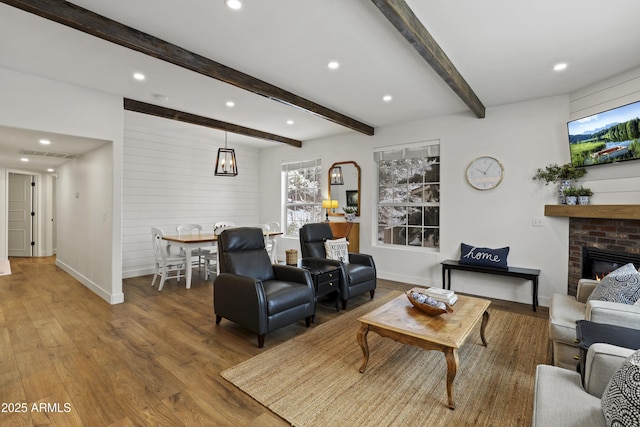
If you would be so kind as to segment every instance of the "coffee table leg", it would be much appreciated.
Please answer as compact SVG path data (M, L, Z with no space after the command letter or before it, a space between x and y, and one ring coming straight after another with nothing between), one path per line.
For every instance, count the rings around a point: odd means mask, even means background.
M357 340L362 350L363 354L363 361L361 366L359 370L360 373L364 373L365 370L368 363L369 355L369 350L367 340L367 335L369 331L369 325L362 323L358 331L357 336Z
M489 320L489 315L488 311L483 312L483 317L481 325L481 329L480 334L481 332L481 338L482 342L485 347L487 346L487 342L485 338L485 328Z
M458 368L459 364L459 360L456 348L448 348L445 352L445 356L447 363L447 385L448 405L451 410L455 409L455 405L453 397L453 384Z

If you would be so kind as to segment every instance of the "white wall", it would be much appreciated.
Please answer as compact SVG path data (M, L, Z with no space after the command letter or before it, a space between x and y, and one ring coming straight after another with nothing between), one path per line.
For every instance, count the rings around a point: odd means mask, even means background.
M74 275L86 286L94 290L99 289L99 295L110 303L123 302L121 271L121 174L122 152L123 114L122 98L80 87L0 68L0 125L99 139L113 142L105 147L110 151L108 156L103 153L101 158L108 163L99 166L101 171L99 176L108 176L110 181L104 185L98 184L94 200L102 208L109 209L107 219L111 229L93 236L101 239L90 243L94 246L100 246L102 250L90 253L76 264L74 259L67 259L67 255L87 250L85 238L77 238L76 234L58 233L58 245L65 245L66 251L58 251L58 261L61 268L73 267L69 272ZM89 230L96 225L96 218L75 211L68 206L58 202L58 218L64 216L69 220L73 219L77 229ZM6 200L6 186L0 186L0 200ZM3 226L0 236L6 249L6 226ZM69 194L58 191L58 198L69 200ZM65 180L64 174L71 168L60 173L60 179ZM88 176L94 176L90 171Z
M279 196L280 180L279 164L284 160L304 159L320 156L325 171L333 162L355 160L362 169L362 206L360 251L374 255L380 277L421 285L441 286L441 260L459 258L459 246L461 242L482 246L495 247L510 246L509 263L515 266L541 269L540 288L540 304L547 305L551 292L566 292L568 224L543 217L544 203L555 203L555 196L549 188L541 187L531 179L536 168L551 161L566 162L569 156L566 138L566 122L568 118L568 96L560 96L488 109L486 119L478 119L469 114L450 116L376 129L376 136L369 137L353 133L304 143L302 150L280 147L263 150L261 174L261 204L266 207L262 215L263 220L281 216L280 208L267 203ZM390 248L377 245L375 231L376 172L373 157L374 148L430 140L441 140L441 247L439 253L425 250ZM453 272L453 287L458 291L527 303L531 303L531 289L529 282L513 279ZM483 154L497 157L505 166L505 178L499 187L490 191L473 190L465 181L465 169L471 160ZM279 257L288 248L300 249L298 240L282 238ZM533 217L543 218L543 227L532 227Z
M135 128L125 120L123 186L123 277L132 277L153 273L154 260L150 238L150 226L158 227L168 234L176 232L176 225L183 223L198 223L212 233L214 223L221 221L232 221L239 225L257 225L260 217L259 188L259 151L253 148L236 147L230 142L229 147L235 149L239 173L236 177L220 177L214 175L217 148L225 146L221 132L210 130L210 137L190 135L186 133L173 134L155 129ZM203 133L200 127L198 135Z
M57 215L58 237L56 264L63 268L108 302L114 299L123 300L122 290L120 287L120 294L113 294L108 280L104 280L112 275L110 262L111 247L108 243L111 239L113 209L111 195L113 191L112 166L112 151L111 144L105 144L99 148L70 161L58 169L57 196L58 215Z

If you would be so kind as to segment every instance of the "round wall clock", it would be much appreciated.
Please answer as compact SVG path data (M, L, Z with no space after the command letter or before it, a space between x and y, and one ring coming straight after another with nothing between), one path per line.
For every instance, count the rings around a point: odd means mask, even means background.
M504 174L504 169L502 164L495 158L488 156L483 156L475 159L470 163L466 170L466 177L469 184L473 187L479 190L488 190L497 187L502 181Z

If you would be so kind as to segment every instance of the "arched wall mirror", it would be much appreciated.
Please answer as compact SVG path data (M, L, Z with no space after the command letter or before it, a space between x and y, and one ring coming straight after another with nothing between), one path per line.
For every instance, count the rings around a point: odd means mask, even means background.
M346 161L344 162L337 162L333 164L329 170L328 177L328 195L329 199L338 200L338 207L335 212L328 213L330 215L341 215L344 213L341 207L350 206L357 208L356 215L360 216L360 167L355 161Z

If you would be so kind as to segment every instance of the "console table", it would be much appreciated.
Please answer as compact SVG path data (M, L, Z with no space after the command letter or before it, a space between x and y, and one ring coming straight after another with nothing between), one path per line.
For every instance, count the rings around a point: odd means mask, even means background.
M533 311L535 311L538 304L538 285L540 270L536 269L513 267L508 267L508 269L504 269L461 264L456 260L446 260L442 262L442 288L451 290L451 270L459 270L480 273L523 278L532 281L532 303Z

